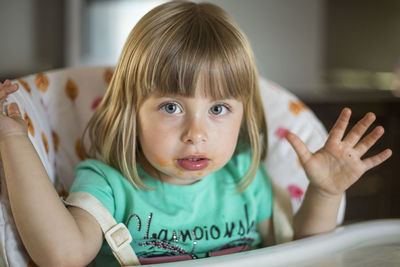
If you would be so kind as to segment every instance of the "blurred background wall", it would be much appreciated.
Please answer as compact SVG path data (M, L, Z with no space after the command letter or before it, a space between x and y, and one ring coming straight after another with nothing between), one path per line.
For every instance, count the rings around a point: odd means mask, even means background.
M397 176L400 171L400 101L396 95L400 95L400 0L209 0L225 9L243 29L251 42L260 74L295 93L312 108L328 129L332 126L341 108L349 105L353 110L353 121L360 118L368 111L374 111L387 133L371 154L390 146L394 152L392 159L378 168L367 173L364 178L351 188L348 193L347 221L392 217L400 217L400 180ZM0 80L17 77L56 68L89 65L115 65L123 44L129 32L142 15L165 0L0 0Z
M56 0L0 0L0 79L11 77L15 77L31 73L64 66L64 21L65 13L64 1Z
M36 72L57 67L99 64L115 64L127 35L138 19L153 7L165 1L137 0L130 1L78 0L1 0L1 8L0 29L1 36L8 36L2 40L0 69L1 77L17 76L32 72ZM227 10L243 29L248 36L255 52L260 74L273 80L286 87L299 91L319 91L324 85L322 80L325 16L325 2L320 0L304 0L300 1L284 0L253 0L249 1L233 0L214 0L213 2Z
M246 33L253 47L260 74L272 80L305 98L323 97L333 91L340 92L343 88L347 93L361 90L374 97L391 96L389 92L400 87L394 75L395 70L400 71L400 0L367 0L363 1L329 0L251 0L247 1L235 0L210 0L228 11ZM2 37L0 47L0 78L20 76L29 73L67 66L103 64L112 65L116 63L123 44L129 32L142 15L165 0L2 0L0 4L0 33Z

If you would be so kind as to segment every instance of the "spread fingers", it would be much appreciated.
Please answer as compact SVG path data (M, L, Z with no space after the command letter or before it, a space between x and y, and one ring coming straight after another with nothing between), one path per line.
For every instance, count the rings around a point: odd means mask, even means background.
M300 160L303 164L309 160L311 158L312 154L309 150L305 143L296 135L290 132L288 132L286 136L286 138L291 145L294 149Z
M371 132L367 135L358 143L357 142L356 146L353 148L359 153L360 157L364 155L377 141L384 133L384 129L382 126L378 126Z
M345 142L352 146L356 145L367 130L375 120L376 118L375 114L371 112L369 112L360 120L359 120L349 132L343 140L343 142Z
M385 150L374 156L364 159L363 162L365 165L366 171L380 164L389 158L392 154L392 150L390 149L385 149Z
M343 136L348 125L351 114L351 110L348 108L344 108L341 112L337 120L331 130L329 134L329 136L327 142L339 143L343 137Z

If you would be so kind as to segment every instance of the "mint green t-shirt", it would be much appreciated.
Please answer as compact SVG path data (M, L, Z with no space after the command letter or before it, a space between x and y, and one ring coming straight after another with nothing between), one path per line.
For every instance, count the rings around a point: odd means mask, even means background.
M235 156L220 170L209 175L198 182L191 185L175 185L164 183L150 176L138 167L138 172L146 185L155 189L151 191L137 189L117 170L99 161L91 159L82 162L75 171L75 179L70 192L80 191L89 193L95 197L104 205L117 221L125 224L131 233L133 240L131 245L139 258L148 258L184 255L188 255L192 258L199 258L211 256L219 251L224 251L234 248L254 248L260 243L260 237L256 230L256 224L271 217L273 200L270 178L261 164L256 176L250 186L243 193L238 194L236 190L239 181L247 171L250 164L250 153L246 152ZM95 261L97 266L119 266L108 245L105 241Z

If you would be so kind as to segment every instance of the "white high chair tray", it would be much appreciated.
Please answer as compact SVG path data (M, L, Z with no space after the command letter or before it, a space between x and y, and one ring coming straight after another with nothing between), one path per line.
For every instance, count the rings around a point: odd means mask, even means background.
M216 266L220 267L259 266L342 266L350 267L361 266L383 266L387 267L394 266L400 266L400 219L386 219L359 223L338 227L334 232L291 242L279 245L236 254L198 260L177 262L164 264L162 266ZM160 266L158 265L148 265L151 266Z

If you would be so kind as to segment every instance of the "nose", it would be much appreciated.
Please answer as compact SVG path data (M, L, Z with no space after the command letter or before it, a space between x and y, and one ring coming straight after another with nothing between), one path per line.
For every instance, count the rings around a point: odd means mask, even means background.
M182 132L181 140L186 144L198 144L207 142L208 137L207 132L207 127L205 122L200 118L191 118L186 121L186 127L183 133Z

